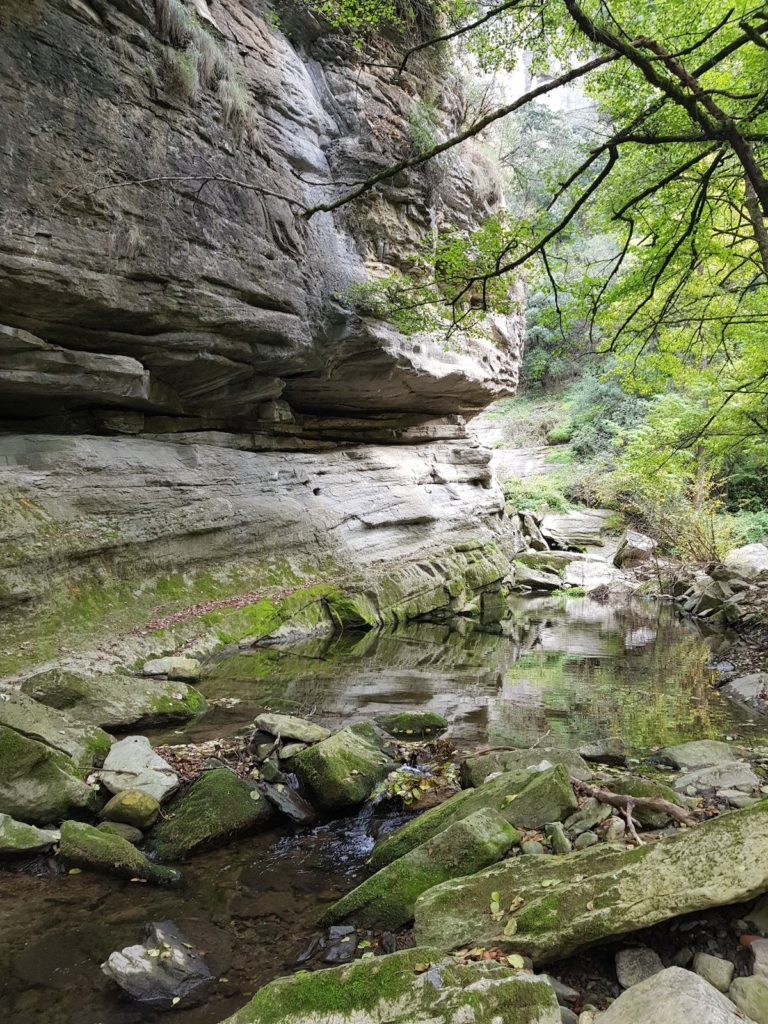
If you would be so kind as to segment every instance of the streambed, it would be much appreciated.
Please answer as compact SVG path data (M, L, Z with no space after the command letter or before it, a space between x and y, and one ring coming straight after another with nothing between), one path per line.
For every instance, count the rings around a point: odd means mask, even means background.
M699 627L679 621L668 608L641 603L615 608L584 598L533 598L513 600L509 619L489 626L414 624L389 633L352 634L218 655L209 662L201 688L213 705L208 715L183 727L153 733L152 742L184 743L233 734L265 707L305 715L331 727L391 710L410 708L437 710L452 722L451 734L460 750L491 744L569 746L611 735L622 736L632 751L642 755L658 744L707 737L763 742L766 727L713 691L711 663L723 641L722 634L703 635ZM214 995L203 1005L172 1014L180 1024L215 1024L243 1004L262 983L293 969L312 932L320 909L354 886L365 874L364 862L373 845L370 810L308 831L275 829L188 860L180 888L164 889L87 874L52 874L42 861L38 873L0 873L0 1019L10 1024L130 1024L164 1018L137 1009L100 973L99 964L114 950L138 941L146 921L169 918L204 952L207 963L220 980Z

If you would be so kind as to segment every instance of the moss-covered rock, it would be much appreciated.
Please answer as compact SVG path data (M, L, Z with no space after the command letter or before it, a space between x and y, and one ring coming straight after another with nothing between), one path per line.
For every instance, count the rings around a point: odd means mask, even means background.
M117 674L92 676L58 670L51 670L28 678L21 687L23 693L50 707L65 711L77 722L110 728L147 727L187 720L205 712L207 708L205 700L197 690L185 683Z
M176 882L181 875L178 871L152 863L127 840L111 832L104 831L82 822L66 821L61 825L60 858L65 865L123 878L137 878L154 883L163 884Z
M768 889L768 801L764 800L750 807L727 814L642 847L628 848L606 844L565 856L527 857L509 860L471 876L443 883L423 894L417 901L415 916L417 940L449 949L464 945L502 948L529 956L538 964L566 956L578 949L691 912L745 901ZM505 914L498 920L488 911L492 894L496 892Z
M169 809L168 817L156 826L150 836L149 848L161 860L178 860L202 848L217 845L232 837L256 830L267 822L273 813L271 804L263 797L256 786L236 776L226 767L205 773Z
M118 836L128 841L133 845L137 845L143 842L144 838L142 831L130 825L117 822L103 821L96 827L99 831Z
M160 812L160 804L152 795L139 790L125 790L112 797L100 812L100 816L107 821L126 824L143 831L152 827L157 819Z
M432 839L382 869L336 903L323 916L321 924L331 924L348 919L371 928L397 929L412 919L417 897L430 888L448 879L471 874L498 861L521 836L496 810L483 809L451 825Z
M524 828L538 828L549 822L561 820L577 806L566 769L560 765L542 772L514 771L505 773L476 789L466 789L407 823L376 845L370 860L371 865L378 870L429 840L452 824L483 808L490 808L498 811L513 825Z
M95 791L84 783L75 763L65 754L5 726L0 726L0 806L14 818L37 824L51 824L69 816L95 811L99 802Z
M576 751L548 747L544 748L496 751L470 757L463 762L461 772L462 784L466 787L476 787L481 785L490 774L512 770L527 769L546 761L552 765L563 764L568 770L570 775L583 780L591 776L591 771L586 762Z
M326 970L301 973L274 981L260 990L250 1002L222 1024L403 1024L498 1024L560 1024L560 1013L554 991L546 980L510 970L490 961L461 965L437 949L415 948Z
M377 716L375 720L377 724L389 734L397 738L409 740L435 736L445 731L449 723L444 717L435 712L414 710L389 713Z
M377 784L396 766L387 753L387 743L370 723L357 723L340 730L327 739L298 753L293 760L293 768L313 803L327 811L338 812L350 809L364 802Z
M679 806L684 806L682 799L672 788L661 783L638 777L631 776L610 783L610 788L613 792L623 795L639 798L660 798ZM646 808L635 807L632 812L633 817L644 826L650 828L662 828L673 820L665 811Z
M78 770L84 773L92 766L97 758L104 759L110 748L113 739L98 727L81 725L66 713L47 706L18 691L1 691L0 696L0 724L63 753L73 761Z
M21 822L16 821L5 813L0 813L0 857L30 856L50 849L59 839L59 830L46 830Z

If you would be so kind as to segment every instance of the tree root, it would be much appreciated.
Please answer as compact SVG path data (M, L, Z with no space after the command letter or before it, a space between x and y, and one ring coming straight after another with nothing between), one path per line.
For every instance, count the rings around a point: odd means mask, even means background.
M571 777L570 781L576 793L596 799L602 803L606 803L624 812L630 832L636 840L640 841L635 831L632 819L632 810L636 808L660 811L666 813L680 823L690 827L698 823L694 816L683 808L661 797L632 797L613 793L607 790L594 787L580 780Z

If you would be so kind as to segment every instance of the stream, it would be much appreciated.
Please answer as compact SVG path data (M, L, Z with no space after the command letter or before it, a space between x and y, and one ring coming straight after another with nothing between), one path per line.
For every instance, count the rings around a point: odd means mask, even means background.
M386 711L410 708L438 711L452 722L451 735L460 751L488 745L568 747L610 735L623 737L632 752L643 755L656 745L706 737L758 742L766 728L712 689L712 668L724 635L681 621L665 606L641 603L618 607L583 598L548 597L511 600L511 616L500 624L412 624L391 632L354 634L220 653L209 661L200 688L212 705L207 715L187 725L150 733L153 744L193 742L234 734L266 707L309 717L331 728ZM139 941L145 922L170 918L201 951L220 984L205 1004L172 1015L179 1024L216 1024L246 1002L261 984L296 968L296 960L314 932L319 911L362 880L377 824L369 807L359 815L300 832L285 826L195 857L185 864L181 886L165 889L88 874L57 874L45 860L33 872L0 873L0 1021L14 1024L136 1024L164 1017L137 1009L100 973L99 964L114 950Z

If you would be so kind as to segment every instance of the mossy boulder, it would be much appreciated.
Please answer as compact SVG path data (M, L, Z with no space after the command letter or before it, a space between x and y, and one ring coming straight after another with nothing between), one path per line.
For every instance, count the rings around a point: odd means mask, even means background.
M181 877L178 871L151 862L126 839L111 832L104 831L82 822L64 821L61 827L60 856L63 863L68 866L129 879L138 878L145 881L159 884L174 883Z
M0 724L63 753L70 758L78 770L84 773L90 769L97 758L102 759L106 756L112 743L112 737L96 726L83 726L66 713L47 706L18 691L1 691L0 696Z
M412 919L417 897L430 888L448 879L471 874L500 860L521 835L496 810L483 809L451 825L432 839L382 869L332 906L323 916L321 923L326 924L347 920L372 928L397 929Z
M642 798L660 798L679 806L684 806L680 796L670 787L658 782L638 777L627 777L610 784L610 789L617 794ZM663 828L673 820L666 811L635 807L632 812L633 817L645 827L650 828Z
M375 787L396 765L387 752L389 744L370 723L358 723L340 730L327 739L298 753L293 760L293 769L307 792L312 803L329 812L343 812L361 804L367 799Z
M541 772L517 771L507 772L478 788L465 790L407 823L377 844L370 859L371 865L378 870L429 840L449 826L483 808L498 810L509 823L521 828L538 828L549 822L560 821L576 808L577 804L566 769L561 765Z
M470 876L443 883L418 897L415 914L416 940L449 949L465 945L502 948L529 956L538 964L570 955L573 951L689 913L748 900L768 889L768 800L745 809L731 812L643 847L628 848L605 844L565 856L528 857L512 859ZM499 920L489 913L490 896L497 891L504 913Z
M489 775L498 772L531 768L545 761L552 765L563 764L568 770L570 775L583 781L591 775L591 770L584 759L575 751L547 747L541 748L499 751L493 751L485 754L468 757L463 763L461 772L462 784L466 787L476 787L482 785Z
M45 830L22 822L16 821L7 814L0 812L0 858L23 856L30 856L47 851L59 840L59 830Z
M444 717L432 711L405 711L383 714L376 717L375 722L388 734L400 739L413 740L436 736L445 731L449 723Z
M188 720L207 711L206 701L196 689L181 682L116 674L92 676L58 670L53 670L36 675L25 681L21 688L23 693L43 704L66 712L77 722L109 728L148 727Z
M155 824L160 812L160 804L152 795L139 790L125 790L112 797L100 812L100 816L107 821L126 824L143 831L147 830Z
M50 824L71 816L95 811L99 802L96 792L85 784L75 763L64 753L8 727L0 725L0 807L14 818L36 824Z
M144 839L144 835L142 831L130 825L118 822L102 821L97 827L99 831L119 836L134 845L141 844Z
M169 861L179 860L200 849L217 845L231 838L260 829L273 814L272 805L262 796L255 784L242 780L225 767L207 772L200 778L169 808L168 817L155 827L149 839L149 848L160 860Z
M258 729L273 736L280 736L284 741L292 740L304 743L313 743L327 739L331 734L330 730L308 720L285 714L264 712L256 718L254 724Z
M300 973L274 981L259 990L250 1002L222 1024L398 1024L498 1024L560 1024L560 1013L553 987L544 979L513 971L493 962L481 962L461 965L435 948L414 948L326 970Z

